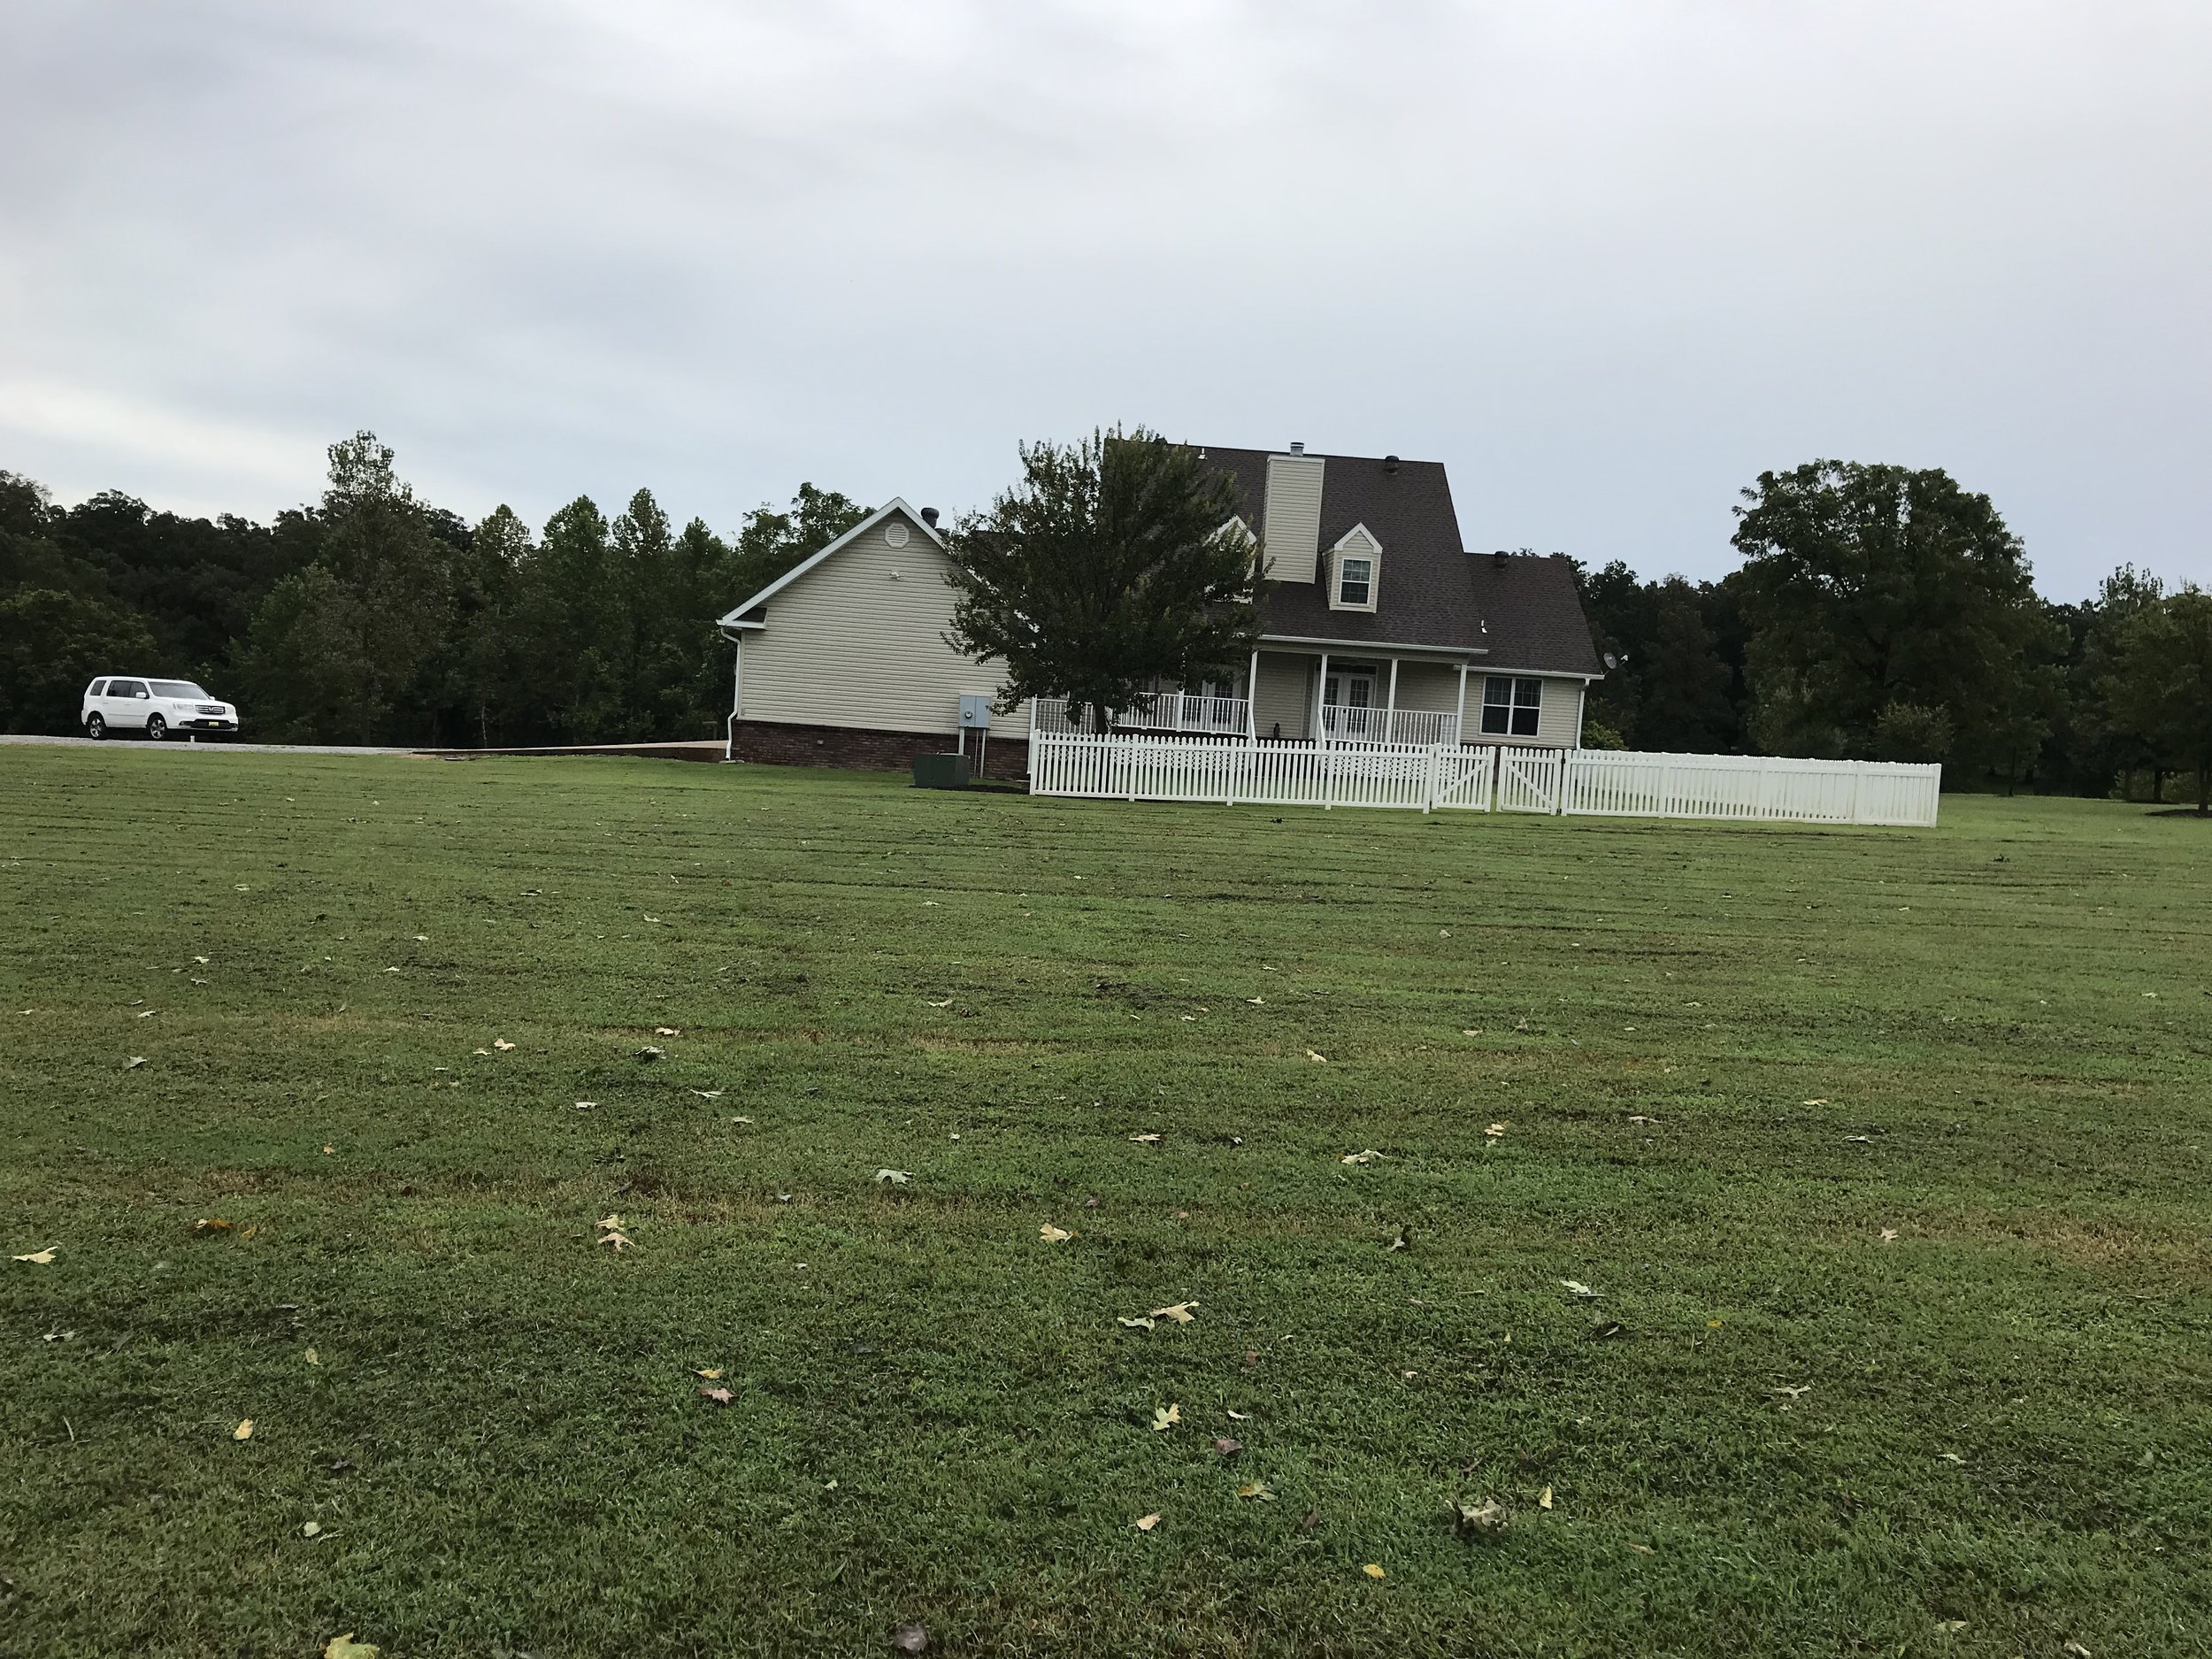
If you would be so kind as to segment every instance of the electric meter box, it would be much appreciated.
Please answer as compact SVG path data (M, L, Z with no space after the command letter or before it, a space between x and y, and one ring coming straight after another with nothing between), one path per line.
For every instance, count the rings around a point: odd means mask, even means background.
M990 725L992 697L987 695L962 695L959 699L959 725L962 729L987 730Z

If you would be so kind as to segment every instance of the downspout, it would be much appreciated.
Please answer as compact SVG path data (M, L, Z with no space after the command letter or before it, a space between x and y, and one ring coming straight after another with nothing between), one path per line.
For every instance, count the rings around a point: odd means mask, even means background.
M727 724L725 764L734 764L737 758L734 752L734 730L741 703L741 634L726 627L722 632L733 645L733 707Z

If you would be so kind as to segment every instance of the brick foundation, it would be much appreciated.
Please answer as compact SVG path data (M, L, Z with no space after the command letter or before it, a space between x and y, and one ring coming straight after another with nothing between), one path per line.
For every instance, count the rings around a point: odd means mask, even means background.
M910 772L917 754L950 752L957 746L954 735L895 732L861 728L740 721L735 727L735 750L740 761ZM1019 780L1026 779L1027 740L994 734L987 749L987 777ZM978 737L972 733L967 739L968 753L974 755Z

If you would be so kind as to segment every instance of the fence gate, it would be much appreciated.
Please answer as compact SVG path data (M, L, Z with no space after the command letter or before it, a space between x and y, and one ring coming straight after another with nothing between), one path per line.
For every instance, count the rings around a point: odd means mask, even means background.
M1500 810L1549 814L1557 813L1566 755L1562 750L1500 747L1497 764L1497 806Z
M1436 808L1486 811L1492 809L1497 750L1495 746L1439 746L1436 756L1432 803Z

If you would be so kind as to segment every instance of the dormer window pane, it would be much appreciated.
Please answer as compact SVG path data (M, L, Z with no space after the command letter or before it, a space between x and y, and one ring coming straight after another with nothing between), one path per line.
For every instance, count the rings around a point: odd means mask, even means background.
M1370 603L1372 585L1373 562L1371 558L1347 557L1340 561L1339 603L1347 606L1365 606Z

